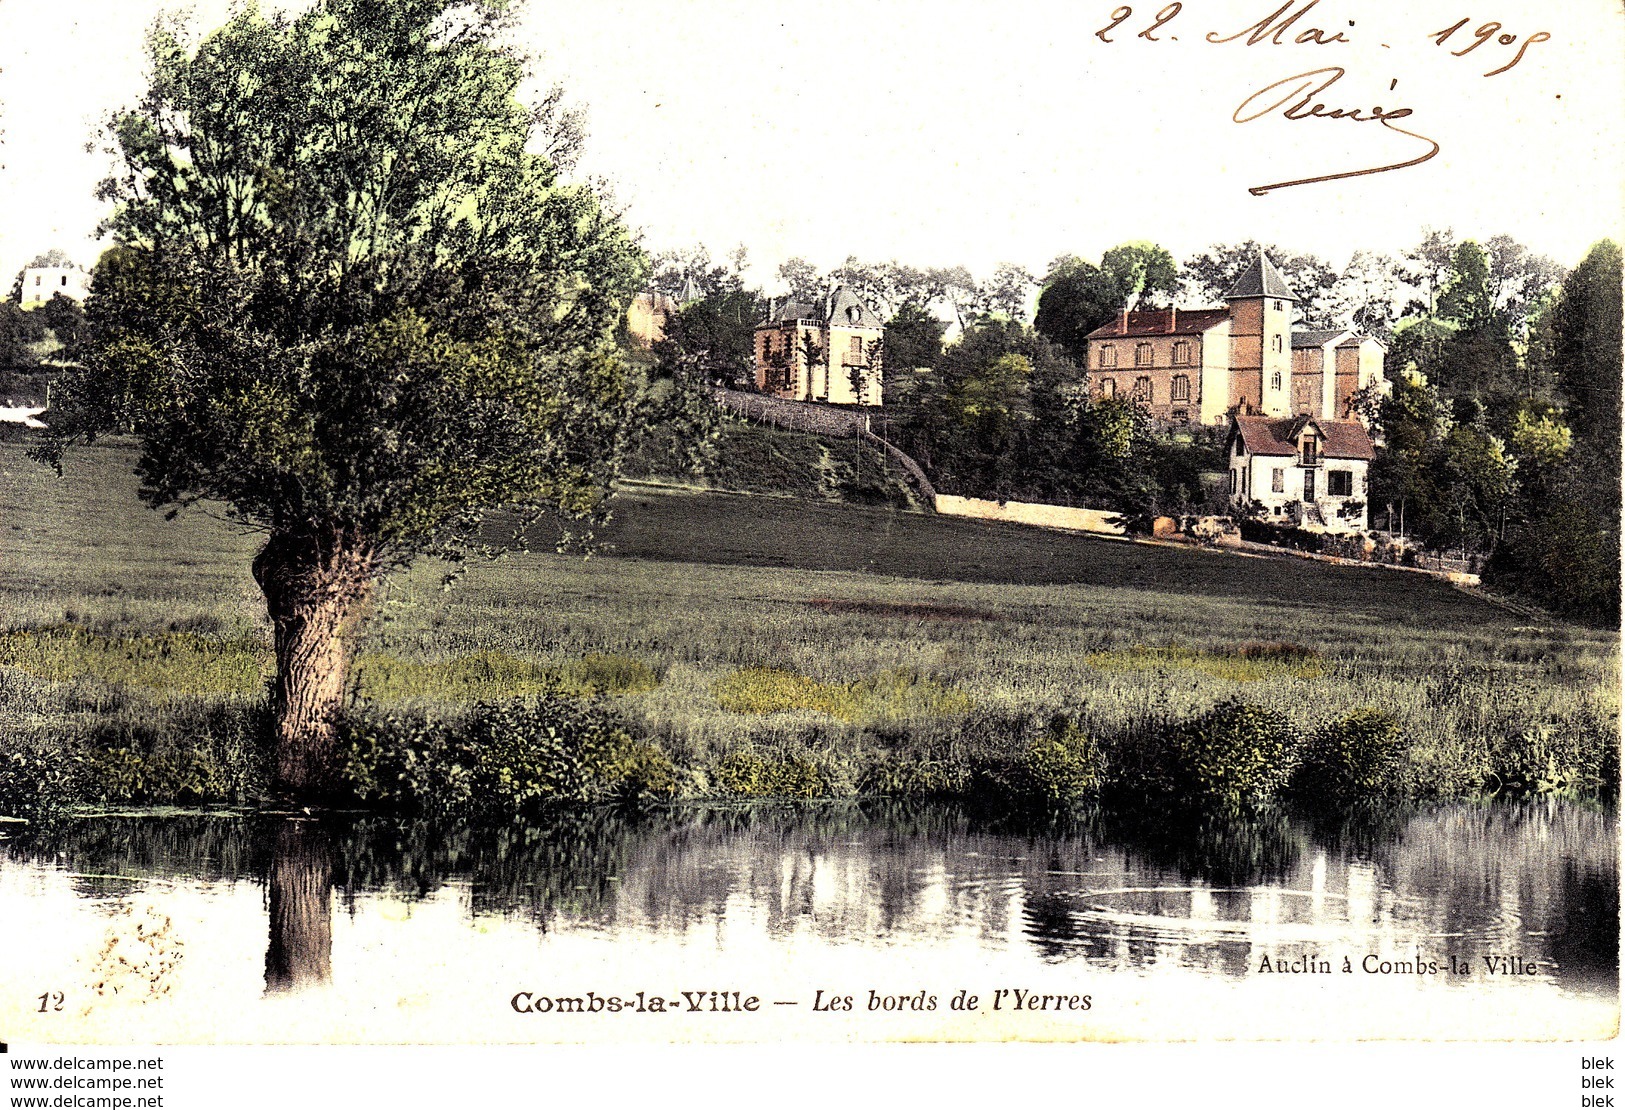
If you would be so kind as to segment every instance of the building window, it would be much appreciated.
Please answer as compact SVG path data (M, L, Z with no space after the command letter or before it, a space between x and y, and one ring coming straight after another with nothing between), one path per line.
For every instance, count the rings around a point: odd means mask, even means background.
M1177 365L1188 365L1190 361L1191 348L1189 342L1184 340L1174 342L1172 353L1172 362Z
M63 275L60 282L62 287L66 287L68 282L67 275Z
M1117 364L1117 348L1113 345L1108 345L1101 348L1099 359L1099 365L1103 368L1114 368Z
M1281 390L1283 385L1283 377L1281 371L1277 371L1272 374L1271 383L1272 390Z
M1272 340L1274 352L1283 352L1283 337L1278 334Z
M1272 492L1277 493L1284 493L1284 484L1285 472L1284 468L1273 468L1272 473Z
M1327 493L1331 496L1346 497L1352 495L1352 472L1345 470L1333 470L1328 472L1327 485Z
M863 360L863 342L860 336L850 336L848 359L850 364L861 364Z
M1147 376L1138 376L1135 381L1133 395L1135 399L1150 403L1154 400L1152 384L1151 379Z
M1115 397L1115 381L1111 378L1104 378L1099 382L1100 395L1104 398L1110 398Z
M1188 410L1184 409L1174 409L1171 414L1171 419L1174 424L1185 425L1190 423L1190 418Z
M1138 367L1152 365L1152 345L1149 343L1138 343L1135 349L1135 365Z
M1242 457L1244 450L1243 441L1239 435L1234 442L1234 453L1236 457Z
M36 287L40 285L42 280L41 275L36 275L35 279L35 283Z
M1306 438L1302 443L1301 452L1303 466L1318 466L1318 444L1313 438Z
M1237 492L1237 472L1233 469L1229 471L1229 481L1230 493L1233 497Z
M1181 402L1188 402L1190 398L1190 381L1188 376L1182 374L1173 376L1171 384L1171 401L1176 403Z
M1273 303L1275 311L1280 311L1284 310L1284 303L1280 300L1275 300Z

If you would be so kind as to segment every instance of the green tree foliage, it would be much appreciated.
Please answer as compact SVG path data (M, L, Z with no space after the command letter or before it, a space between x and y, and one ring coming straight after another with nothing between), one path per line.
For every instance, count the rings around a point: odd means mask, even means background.
M979 496L1008 496L1033 485L1033 453L1040 443L1034 438L1035 421L1059 408L1059 388L1074 373L1059 352L1035 333L1014 321L990 316L972 325L942 354L934 372L919 379L903 410L894 414L899 436L945 490Z
M684 306L667 320L663 338L653 345L660 375L679 381L692 381L735 388L749 388L754 379L754 327L765 311L756 294L740 290L713 294Z
M1610 484L1619 474L1621 405L1621 248L1610 240L1596 244L1563 284L1561 294L1552 311L1552 346L1561 390L1574 432L1602 455L1596 461L1598 471L1610 473Z
M427 552L457 558L476 548L476 530L488 509L502 504L589 522L600 510L631 412L632 390L608 340L643 267L640 253L591 188L562 183L552 162L526 150L535 119L515 98L525 69L500 43L497 7L435 0L327 0L294 19L248 8L192 49L163 29L149 39L151 87L142 102L109 125L123 165L103 194L118 204L108 224L118 244L97 265L79 367L60 390L64 418L48 453L115 429L133 429L141 441L142 496L155 508L211 500L267 536L253 568L274 622L277 674L273 689L277 782L292 792L316 792L330 781L337 716L346 692L352 641L381 573Z
M43 306L33 311L38 315L43 326L49 329L60 347L71 349L76 342L85 319L84 310L78 301L57 292Z
M1160 307L1170 304L1179 291L1180 279L1177 265L1171 254L1160 246L1144 241L1123 244L1104 252L1100 269L1116 290L1117 304L1113 307Z
M38 313L25 311L15 301L0 302L0 368L25 369L37 365L39 359L34 347L45 338L45 318Z
M1111 321L1119 308L1119 286L1101 269L1081 260L1067 259L1054 269L1038 300L1034 326L1041 335L1060 348L1080 367L1084 367L1086 356L1086 337L1093 330Z
M882 365L889 389L891 382L900 375L935 368L941 359L943 339L947 325L918 303L908 301L887 321L883 335Z
M1621 253L1618 244L1606 240L1595 245L1565 281L1551 311L1547 337L1566 412L1563 418L1534 404L1514 414L1513 444L1526 461L1525 491L1516 517L1489 568L1489 580L1560 611L1617 624L1620 604L1620 499Z

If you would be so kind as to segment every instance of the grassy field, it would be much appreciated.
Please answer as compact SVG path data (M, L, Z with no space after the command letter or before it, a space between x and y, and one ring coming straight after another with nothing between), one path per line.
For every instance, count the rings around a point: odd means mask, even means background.
M441 567L425 564L389 581L372 616L356 683L373 703L441 707L541 691L602 695L673 759L684 793L715 791L725 762L746 752L816 765L812 788L840 793L873 786L888 759L943 760L988 720L1066 718L1098 734L1189 718L1234 695L1275 710L1304 732L1365 706L1391 713L1410 740L1414 790L1449 795L1474 790L1494 771L1498 747L1533 736L1566 752L1611 744L1619 707L1616 634L1512 613L1423 575L1142 544L833 503L631 485L617 499L615 516L594 556L525 553L474 566L448 591ZM7 443L0 457L0 753L74 734L98 749L133 751L152 742L140 722L167 718L207 731L214 709L257 704L269 662L268 627L247 567L259 537L201 510L167 521L137 502L128 446L98 446L71 456L61 481ZM243 776L203 769L196 795L241 789ZM248 742L227 728L226 747Z

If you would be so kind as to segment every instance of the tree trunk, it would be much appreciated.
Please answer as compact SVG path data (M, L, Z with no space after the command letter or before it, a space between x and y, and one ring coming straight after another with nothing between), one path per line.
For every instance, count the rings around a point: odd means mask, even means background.
M267 994L280 994L327 983L331 977L332 924L331 920L332 852L326 832L308 820L285 820L276 833L272 860L267 878L270 932L266 958L265 982Z
M337 729L348 685L354 635L366 611L374 587L375 565L368 547L335 528L324 533L275 532L253 562L253 573L266 599L274 630L276 673L272 693L274 786L302 799L319 796L331 783Z

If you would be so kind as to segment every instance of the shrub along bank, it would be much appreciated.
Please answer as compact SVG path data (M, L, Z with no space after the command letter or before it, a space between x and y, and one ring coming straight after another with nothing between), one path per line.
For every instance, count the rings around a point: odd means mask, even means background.
M342 766L331 800L340 806L472 821L514 819L556 807L616 803L640 805L680 799L806 798L856 795L962 799L1009 811L1054 812L1089 804L1131 818L1181 815L1219 818L1262 813L1277 804L1333 812L1422 797L1556 795L1610 797L1618 777L1618 746L1600 721L1563 731L1540 726L1486 738L1482 752L1424 751L1391 715L1370 707L1331 717L1307 731L1270 707L1230 698L1192 716L1106 723L1082 713L1033 716L968 709L939 692L957 713L903 723L878 712L853 720L839 719L877 688L873 682L818 693L830 714L828 722L702 753L684 752L600 692L556 692L463 706L355 706L342 731ZM265 710L252 699L233 698L146 714L129 705L112 708L95 727L65 738L13 746L0 760L0 814L40 817L77 807L140 804L258 804L266 799ZM1454 758L1460 765L1441 775L1439 762ZM919 683L904 684L915 699Z

